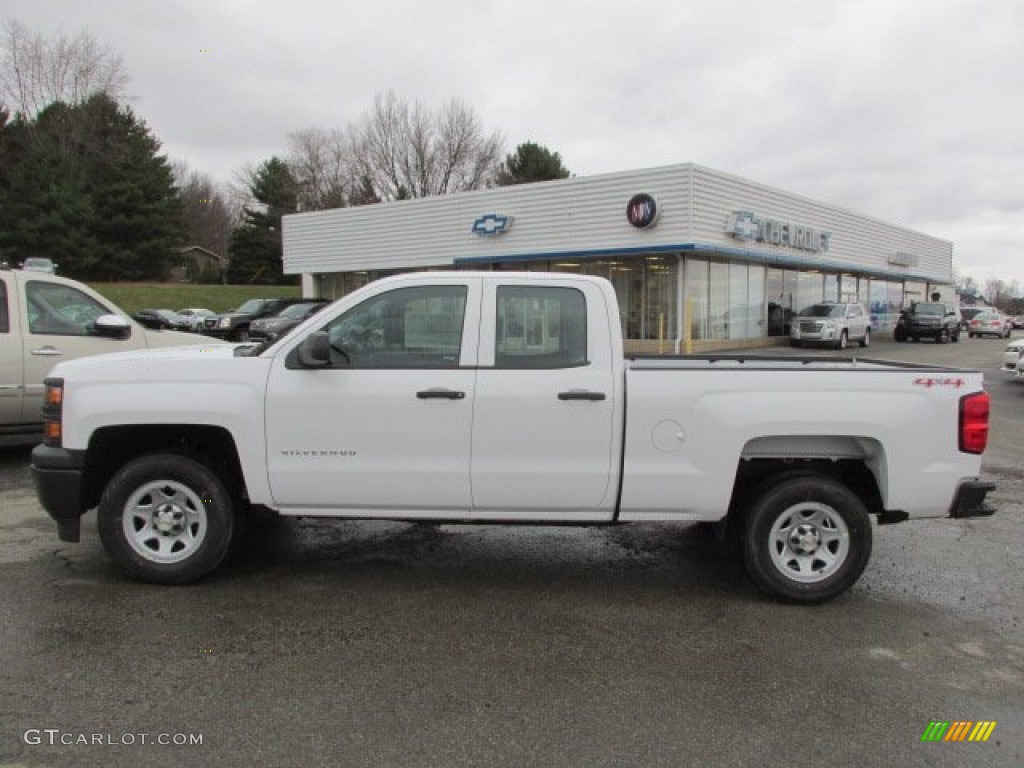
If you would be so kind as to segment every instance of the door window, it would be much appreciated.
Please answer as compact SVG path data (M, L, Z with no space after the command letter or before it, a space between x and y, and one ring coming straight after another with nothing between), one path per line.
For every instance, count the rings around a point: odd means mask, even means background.
M333 357L338 367L373 369L380 368L457 368L461 351L467 292L466 286L426 286L394 290L366 300L327 325Z
M76 288L62 284L30 281L25 286L28 311L29 331L34 334L81 336L91 335L93 331L93 324L98 317L105 314L111 314L111 310Z
M586 303L583 294L577 289L554 287L504 286L497 290L496 352L495 363L496 368L539 369L564 368L587 365Z

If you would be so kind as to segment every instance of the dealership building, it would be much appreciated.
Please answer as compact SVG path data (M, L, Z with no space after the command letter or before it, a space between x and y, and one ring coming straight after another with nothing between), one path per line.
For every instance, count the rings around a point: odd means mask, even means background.
M786 338L794 315L815 302L860 300L871 313L874 333L891 331L900 308L937 292L952 302L952 242L694 164L687 164L285 216L283 223L284 272L302 275L303 295L337 298L381 276L426 269L521 270L598 275L610 280L618 296L627 354L668 354L773 345Z

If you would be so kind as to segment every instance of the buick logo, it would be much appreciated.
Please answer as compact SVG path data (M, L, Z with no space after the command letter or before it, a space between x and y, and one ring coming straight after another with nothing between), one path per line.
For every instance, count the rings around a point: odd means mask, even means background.
M657 220L659 212L657 203L653 196L645 193L639 193L630 198L626 210L627 219L634 228L645 229L653 227Z
M506 215L501 215L493 213L489 213L481 216L474 221L472 228L472 232L478 236L491 237L497 236L506 233L511 227L513 221L513 217Z

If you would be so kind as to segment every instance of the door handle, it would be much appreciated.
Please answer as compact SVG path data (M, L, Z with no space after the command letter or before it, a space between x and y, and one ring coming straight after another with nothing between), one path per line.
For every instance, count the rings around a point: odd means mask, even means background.
M417 399L439 399L460 400L465 398L465 392L443 388L432 388L417 392Z
M37 356L58 356L63 355L63 351L51 346L47 346L42 348L31 350L30 354Z
M565 401L575 400L598 401L602 401L606 399L606 394L602 392L597 392L586 390L570 390L558 393L558 399Z

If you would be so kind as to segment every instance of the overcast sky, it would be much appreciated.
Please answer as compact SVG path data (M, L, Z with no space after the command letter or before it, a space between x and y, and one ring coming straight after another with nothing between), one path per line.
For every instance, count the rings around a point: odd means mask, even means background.
M572 0L327 0L280 2L228 0L7 0L0 18L12 18L47 36L86 29L124 56L134 108L159 138L168 154L227 183L236 168L285 153L287 133L300 129L344 127L368 110L376 93L392 90L401 98L437 107L455 97L470 103L488 130L501 131L508 152L529 139L560 153L566 166L579 176L689 162L694 162L954 241L954 269L978 279L1024 280L1024 4L1021 0L619 0L615 2Z

